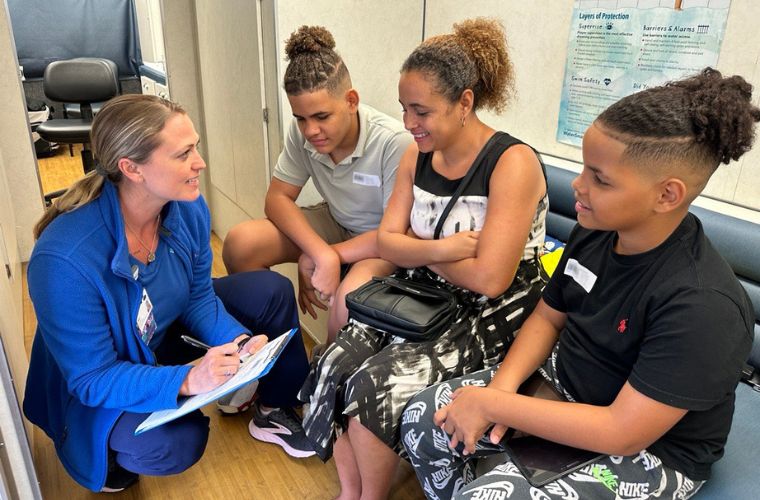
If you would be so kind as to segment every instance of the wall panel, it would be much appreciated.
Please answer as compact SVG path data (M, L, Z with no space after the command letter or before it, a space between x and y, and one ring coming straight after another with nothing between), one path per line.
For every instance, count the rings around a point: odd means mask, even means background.
M246 0L227 1L221 9L219 3L209 0L197 0L196 7L198 49L203 105L205 113L207 156L211 181L221 192L253 217L263 216L263 200L267 185L266 167L259 58L257 2Z
M3 153L9 185L14 187L10 194L15 213L16 236L19 245L11 250L15 256L17 251L22 260L28 260L34 243L32 232L33 225L43 214L43 202L26 110L23 91L19 77L15 45L6 4L3 0L0 4L0 97L0 138L0 149Z

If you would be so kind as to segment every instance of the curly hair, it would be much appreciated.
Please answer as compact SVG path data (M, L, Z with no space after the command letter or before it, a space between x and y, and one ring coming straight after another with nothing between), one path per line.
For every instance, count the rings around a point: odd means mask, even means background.
M718 166L740 158L743 154L751 149L755 133L755 123L760 121L760 110L752 104L752 85L740 76L723 77L719 71L708 67L696 75L660 86L647 89L623 98L606 109L597 119L608 134L626 145L624 158L628 160L645 161L652 165L666 165L677 161L687 166L705 182Z
M347 89L351 87L351 82L348 70L343 60L335 51L335 41L331 33L322 26L308 26L304 25L290 35L285 46L286 57L289 62L284 77L284 89L288 95L298 95L305 92L314 92L326 88L331 95L337 95L338 91Z
M403 63L401 72L417 71L435 78L437 91L451 102L458 100L465 89L472 89L474 96L474 109L484 108L499 112L503 111L508 103L514 95L514 74L503 27L497 20L485 18L476 18L454 24L453 33L431 37L416 48Z

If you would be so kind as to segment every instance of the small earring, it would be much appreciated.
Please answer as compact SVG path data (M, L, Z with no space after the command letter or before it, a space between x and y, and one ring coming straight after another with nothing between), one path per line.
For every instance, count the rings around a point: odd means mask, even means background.
M464 127L466 122L466 116L463 114L461 118L461 126Z

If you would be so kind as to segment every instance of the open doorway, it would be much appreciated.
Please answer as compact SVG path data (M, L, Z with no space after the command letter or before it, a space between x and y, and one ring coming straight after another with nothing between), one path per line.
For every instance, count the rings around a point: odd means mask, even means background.
M47 67L53 62L77 58L103 58L113 62L117 69L118 93L149 93L169 97L166 77L159 0L99 0L95 1L63 0L52 2L45 0L7 0L13 33L37 161L37 171L42 193L59 193L85 174L87 169L82 142L73 141L57 144L55 140L35 134L36 128L47 120L76 119L84 117L78 103L52 99L45 90L44 74ZM93 102L92 113L96 115L102 103Z

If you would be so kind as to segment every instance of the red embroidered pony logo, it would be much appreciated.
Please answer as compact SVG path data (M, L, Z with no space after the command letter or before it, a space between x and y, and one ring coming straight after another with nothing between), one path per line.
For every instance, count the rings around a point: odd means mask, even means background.
M616 330L620 333L624 333L626 331L627 327L627 323L628 319L624 319L619 322L619 324Z

